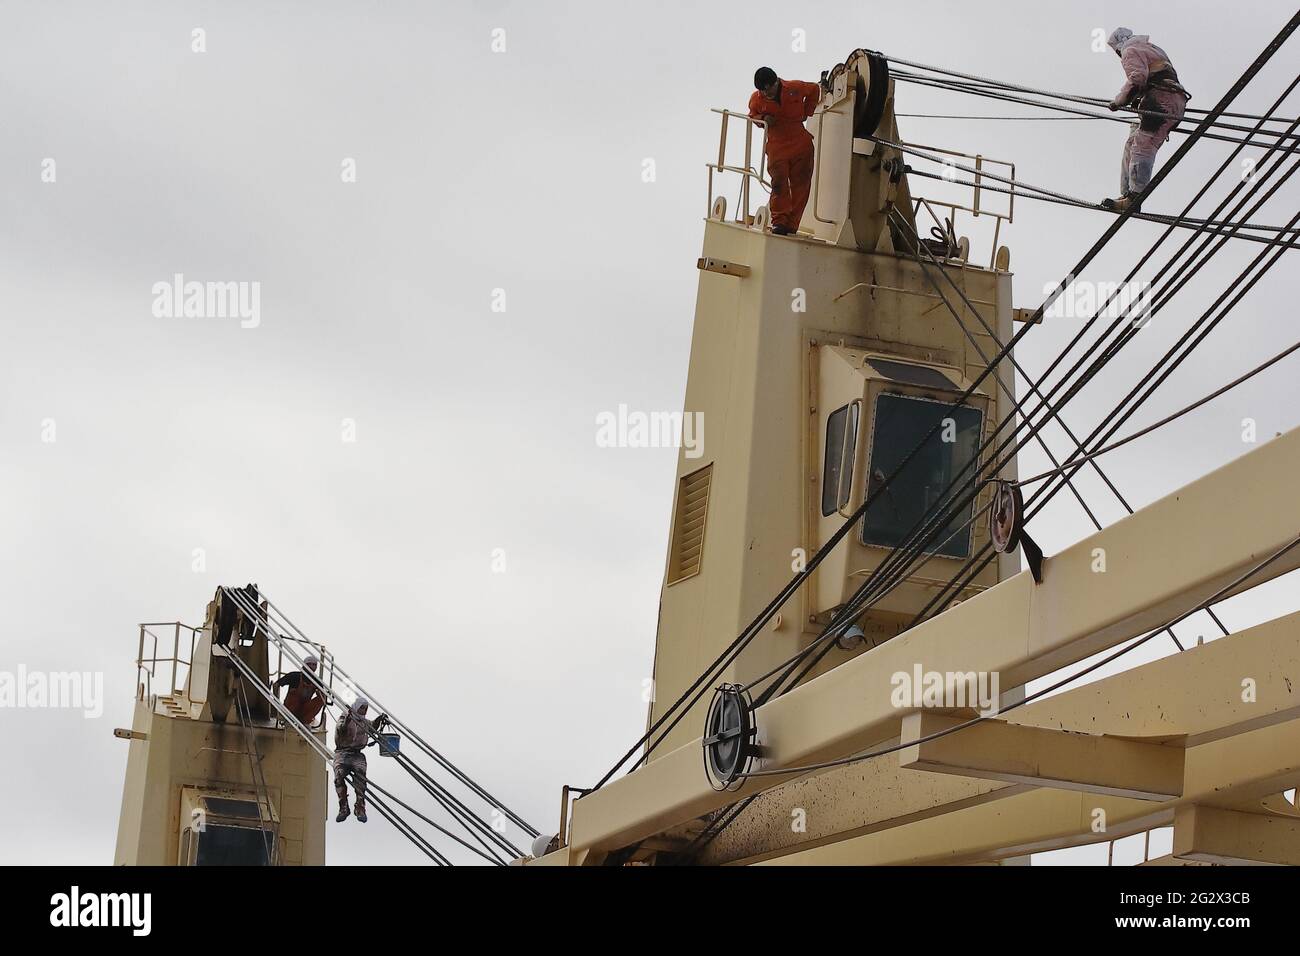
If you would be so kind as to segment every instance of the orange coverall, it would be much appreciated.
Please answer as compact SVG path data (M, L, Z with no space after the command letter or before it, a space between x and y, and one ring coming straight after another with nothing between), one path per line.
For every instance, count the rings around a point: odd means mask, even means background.
M749 117L766 121L767 136L766 149L769 175L772 183L772 192L769 207L773 226L781 226L792 232L797 230L808 200L813 173L814 139L804 126L804 120L813 115L822 93L818 84L792 80L782 80L777 102L770 100L756 90L749 101Z

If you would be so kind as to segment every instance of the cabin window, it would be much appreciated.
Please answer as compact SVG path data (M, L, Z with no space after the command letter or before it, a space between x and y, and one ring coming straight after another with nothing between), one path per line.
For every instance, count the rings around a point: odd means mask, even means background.
M210 824L198 835L196 866L217 866L224 865L253 866L268 865L270 861L270 844L274 837L260 829Z
M929 514L954 478L977 455L982 428L982 412L977 408L883 392L876 399L871 449L868 495L876 491L924 437L925 444L869 507L863 523L862 543L892 548L903 543L915 526ZM959 559L970 555L972 500L928 542L925 552ZM976 467L968 468L954 494L957 498L969 494L976 477ZM944 499L950 504L954 496Z
M180 860L182 865L197 866L243 865L247 866L270 865L277 837L275 823L264 820L260 803L252 800L204 795L193 810L198 822L192 826L186 826L181 835Z
M860 411L859 402L853 402L831 413L827 421L822 488L822 516L828 516L840 510L848 503L851 490Z

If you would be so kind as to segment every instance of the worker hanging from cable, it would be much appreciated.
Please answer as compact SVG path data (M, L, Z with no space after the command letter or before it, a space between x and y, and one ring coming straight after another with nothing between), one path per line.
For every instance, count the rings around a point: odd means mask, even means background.
M772 232L777 235L787 235L797 232L809 196L814 167L814 141L803 122L813 115L822 93L819 84L779 78L770 67L762 67L755 72L754 81L756 91L749 100L749 118L762 121L766 129L767 168L772 187L769 205Z
M315 656L308 656L303 663L309 674L299 671L292 671L285 674L273 684L273 692L283 687L289 687L284 699L285 708L305 726L310 727L324 706L325 700L321 693L316 676L318 661Z
M369 704L365 698L358 698L345 713L340 716L335 729L334 776L335 789L339 799L339 811L335 822L344 822L349 815L348 795L346 780L351 775L355 798L355 811L358 821L363 823L367 821L365 806L367 760L363 752L365 747L373 745L372 737L388 723L387 715L381 715L372 722L366 719Z
M1152 178L1156 154L1183 115L1190 96L1182 86L1166 52L1152 43L1147 35L1134 35L1130 29L1120 27L1113 32L1107 42L1120 58L1126 77L1124 85L1108 107L1113 111L1132 106L1140 112L1140 122L1132 128L1124 147L1121 166L1121 196L1117 199L1103 201L1102 207L1120 212L1140 207L1141 195Z

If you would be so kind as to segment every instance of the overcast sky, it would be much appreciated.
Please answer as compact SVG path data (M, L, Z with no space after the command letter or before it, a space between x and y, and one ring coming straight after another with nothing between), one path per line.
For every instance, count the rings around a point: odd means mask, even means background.
M138 622L179 619L197 625L216 586L253 581L447 755L541 828L555 829L561 784L591 784L642 730L676 451L597 447L595 416L617 408L679 411L683 398L706 195L704 165L717 148L716 107L744 108L757 65L810 81L858 47L1034 86L1111 97L1123 82L1114 54L1092 50L1093 32L1125 24L1168 50L1196 106L1210 107L1290 15L1283 3L1180 3L786 3L385 2L0 4L0 322L0 577L6 597L0 669L103 672L106 705L97 721L69 711L0 711L9 746L0 812L0 854L10 862L111 863L127 747L110 732L130 723ZM1243 453L1242 418L1256 418L1261 439L1297 424L1295 358L1189 418L1106 458L1104 466L1135 506L1149 502ZM1014 160L1021 179L1093 200L1115 193L1125 126L1109 123L901 119L909 140ZM1132 422L1136 428L1212 389L1295 341L1295 272L1276 268ZM1078 432L1095 423L1259 248L1242 242L1219 257L1064 414ZM1110 223L1099 213L1023 201L1006 231L1019 306L1031 307ZM258 320L156 316L154 283L186 280L261 283ZM419 862L418 854L383 822L329 828L330 863ZM1206 142L1172 175L1148 209L1173 213L1231 147ZM899 84L898 112L1009 114L1022 108ZM1035 526L1049 554L1092 530L1076 503L1062 494ZM1160 229L1131 222L1096 263L1095 278L1117 279ZM1245 111L1265 109L1296 69L1295 40L1238 100ZM1029 371L1042 370L1078 326L1050 320L1026 338L1018 356ZM1234 628L1293 608L1285 582L1224 611ZM1080 485L1108 523L1124 512L1096 480ZM1287 188L1258 220L1285 221L1297 195ZM806 30L806 52L791 52L793 30ZM194 29L205 30L206 52L192 51ZM1021 473L1045 467L1032 452Z

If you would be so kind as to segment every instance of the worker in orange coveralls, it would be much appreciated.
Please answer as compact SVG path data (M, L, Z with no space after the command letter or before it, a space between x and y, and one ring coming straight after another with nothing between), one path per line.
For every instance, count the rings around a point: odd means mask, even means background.
M766 143L767 166L772 188L769 206L773 233L779 235L796 233L809 196L814 166L814 139L804 126L804 121L814 113L822 92L819 84L779 78L770 67L762 67L754 75L756 91L749 101L749 116L764 123L767 132Z
M289 687L284 699L285 708L305 726L310 727L326 702L320 691L319 680L316 676L319 660L314 656L307 656L303 665L310 674L299 671L288 672L273 684L273 691L277 692L282 687Z

